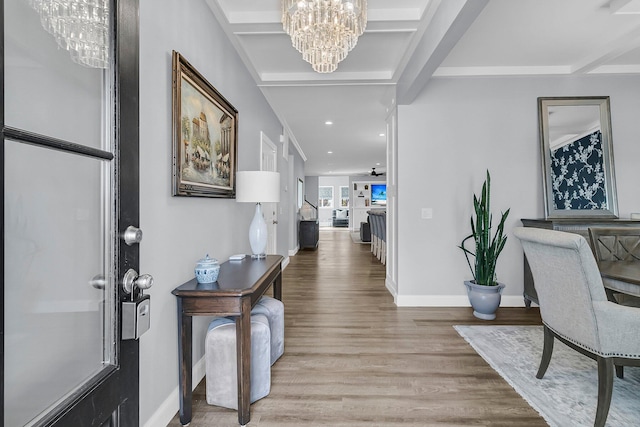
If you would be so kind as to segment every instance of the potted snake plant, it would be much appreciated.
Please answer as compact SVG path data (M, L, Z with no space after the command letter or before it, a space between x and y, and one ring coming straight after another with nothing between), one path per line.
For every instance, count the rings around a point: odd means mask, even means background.
M506 285L497 282L495 272L498 258L505 245L507 237L504 233L504 227L510 208L503 213L494 234L492 231L492 214L490 208L490 175L487 169L486 178L479 198L474 194L473 201L474 213L471 217L471 233L463 239L459 247L463 251L474 279L465 282L470 303L474 310L473 315L481 319L488 320L496 319L495 312L500 304L502 291ZM473 242L473 250L468 249L465 245L469 241ZM473 258L473 266L470 259Z

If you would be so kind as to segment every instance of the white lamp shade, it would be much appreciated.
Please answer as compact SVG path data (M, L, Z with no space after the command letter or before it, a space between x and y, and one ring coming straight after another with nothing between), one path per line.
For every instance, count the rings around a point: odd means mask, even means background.
M264 171L238 171L236 174L236 202L242 202L263 203L280 202L280 175L278 172Z

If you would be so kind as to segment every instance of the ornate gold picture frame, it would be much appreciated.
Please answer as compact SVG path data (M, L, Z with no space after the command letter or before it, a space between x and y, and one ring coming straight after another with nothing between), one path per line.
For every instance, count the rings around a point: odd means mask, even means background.
M173 51L172 63L173 67L173 192L173 196L189 196L227 198L235 198L235 176L237 168L237 144L238 112L179 52Z

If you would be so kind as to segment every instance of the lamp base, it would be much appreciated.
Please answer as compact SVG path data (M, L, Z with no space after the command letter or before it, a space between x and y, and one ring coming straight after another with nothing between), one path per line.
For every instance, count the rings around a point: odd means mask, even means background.
M264 258L267 245L267 226L263 216L260 203L256 203L255 214L249 229L249 238L252 251L252 258L256 259Z
M264 253L260 253L262 254L253 254L251 255L251 259L264 259L266 258L266 254Z

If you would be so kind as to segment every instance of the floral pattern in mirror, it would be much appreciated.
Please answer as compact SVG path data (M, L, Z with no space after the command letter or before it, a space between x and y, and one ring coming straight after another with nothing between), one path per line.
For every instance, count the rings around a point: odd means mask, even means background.
M605 186L605 174L603 160L602 134L599 130L552 151L551 158L552 183L554 198L554 208L558 210L587 210L608 209Z

